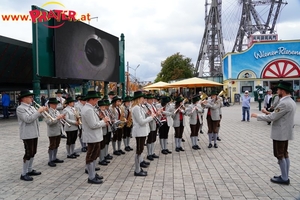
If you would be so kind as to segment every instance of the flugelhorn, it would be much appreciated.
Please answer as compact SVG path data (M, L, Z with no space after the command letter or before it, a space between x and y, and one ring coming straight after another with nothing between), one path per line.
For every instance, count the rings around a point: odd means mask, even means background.
M80 114L76 108L72 107L71 108L71 109L73 112L76 118L79 125L82 125L81 118Z
M44 112L40 113L44 116L42 117L48 118L52 121L56 120L46 111L42 111ZM43 107L37 103L38 102L33 101L34 106L38 107L39 108Z

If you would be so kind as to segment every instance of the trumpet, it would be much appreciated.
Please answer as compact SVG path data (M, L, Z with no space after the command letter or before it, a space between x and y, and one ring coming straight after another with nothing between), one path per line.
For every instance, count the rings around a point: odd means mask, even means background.
M62 118L60 119L59 120L62 125L67 125L68 127L72 127L71 126L65 119ZM56 117L58 116L57 114Z
M166 121L161 121L160 118L159 120L157 116L154 116L154 119L158 126L161 127L164 123ZM153 114L152 110L148 107L147 103L144 104L143 103L142 108L144 108L143 105L144 105L151 114ZM145 112L145 113L147 112L143 109Z
M174 112L174 114L178 112L179 110L180 108L181 110L181 106L182 108L187 100L188 102L188 99L186 97L182 102L182 103Z
M44 118L48 118L52 121L56 120L46 111L44 111L40 114L42 114ZM34 106L39 108L43 107L37 103L38 102L33 101Z

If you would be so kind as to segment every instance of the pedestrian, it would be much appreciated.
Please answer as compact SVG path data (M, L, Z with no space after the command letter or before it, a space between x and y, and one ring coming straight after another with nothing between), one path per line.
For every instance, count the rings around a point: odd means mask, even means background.
M48 110L49 114L52 118L53 119L49 118L46 119L47 129L47 135L49 138L49 145L48 150L49 158L48 165L51 167L55 167L57 162L58 163L63 163L64 161L57 158L58 147L59 147L61 139L60 132L61 123L65 116L64 114L60 114L56 109L58 103L59 103L56 98L50 98L48 102L48 106L49 106Z
M88 144L85 163L86 163L86 171L88 174L88 183L95 184L99 184L103 183L103 177L95 173L96 169L96 161L99 156L100 148L100 143L103 139L102 127L105 127L107 122L109 121L109 117L104 117L101 121L95 111L95 107L100 97L95 91L89 91L85 97L86 103L83 107L81 112L82 116L82 126L83 132L82 137L84 142Z
M288 152L288 148L289 140L293 140L294 136L294 131L293 133L294 125L294 119L296 112L296 104L291 97L291 93L293 92L292 84L288 82L282 81L277 87L277 93L280 99L278 104L275 108L274 112L269 113L268 115L264 114L257 114L255 113L251 114L251 117L257 118L258 121L269 121L273 122L271 126L271 138L273 141L273 155L277 158L281 173L281 176L275 176L271 178L271 182L286 185L290 184L289 175L290 161Z
M153 113L149 116L146 117L144 108L142 108L142 105L144 101L144 94L140 91L135 91L132 100L133 100L132 109L132 122L133 120L132 136L136 138L136 146L135 165L134 176L147 176L147 172L142 170L141 165L143 166L148 165L143 161L142 154L144 149L144 145L149 132L150 132L149 123L149 122L153 120L155 114Z
M273 90L269 89L268 88L267 93L264 98L264 108L267 110L269 110L271 106L273 94L272 96L272 91ZM268 125L272 124L270 123L272 122L267 122Z
M26 181L31 181L33 180L32 176L40 175L41 173L32 168L34 157L37 151L37 147L39 134L39 125L38 118L42 116L41 113L47 111L46 107L42 106L36 109L31 105L33 101L33 94L29 90L25 90L21 91L18 97L20 104L16 109L19 126L19 131L20 137L23 141L25 150L25 153L23 157L23 169L21 174L20 179Z
M8 119L9 117L9 113L8 109L10 104L10 96L5 92L3 92L2 95L2 101L3 115L3 119Z
M249 95L249 91L246 90L244 93L245 94L241 97L242 103L242 120L240 121L244 122L247 118L247 122L250 122L250 103L251 97Z

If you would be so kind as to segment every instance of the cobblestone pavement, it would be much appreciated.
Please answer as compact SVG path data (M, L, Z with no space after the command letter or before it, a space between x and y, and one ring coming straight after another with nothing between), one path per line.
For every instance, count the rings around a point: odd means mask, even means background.
M184 137L186 141L183 145L185 152L175 153L174 140L174 129L170 128L168 147L174 153L166 155L161 154L158 140L154 152L161 157L152 161L150 167L146 169L148 173L148 177L134 177L134 151L113 158L112 162L107 166L101 166L100 175L104 176L104 183L100 185L87 184L87 176L84 172L85 162L85 153L80 152L80 145L78 140L76 144L77 150L81 155L76 159L66 159L65 139L62 139L57 158L64 159L64 163L52 168L47 165L48 159L47 149L48 145L48 139L46 135L46 122L40 122L40 129L41 135L39 139L38 148L33 167L43 173L39 176L35 176L33 182L20 181L23 152L24 154L23 144L18 135L18 124L16 118L5 120L0 119L0 153L1 168L0 179L0 199L87 199L121 199L151 199L155 200L160 199L188 200L197 199L300 199L300 106L299 102L295 122L295 139L289 143L289 150L291 163L290 174L291 183L289 186L279 185L270 182L271 177L280 173L278 164L272 153L272 142L270 138L270 126L265 122L259 122L252 118L250 122L241 122L241 105L237 104L232 106L223 108L223 118L221 124L220 137L223 141L218 142L219 148L207 149L208 143L206 120L204 124L204 134L199 135L201 150L192 150L189 135L189 128L185 128ZM257 103L252 103L250 112L258 112ZM130 145L135 148L135 142L133 138ZM108 152L112 153L111 145Z

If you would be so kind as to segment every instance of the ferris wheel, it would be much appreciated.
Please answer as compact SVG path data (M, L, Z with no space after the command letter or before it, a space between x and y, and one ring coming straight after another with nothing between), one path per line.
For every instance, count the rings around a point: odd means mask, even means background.
M249 41L249 37L254 34L276 34L276 23L279 17L281 11L287 4L287 2L283 0L227 0L222 2L222 26L224 47L226 52L240 52L246 49Z

